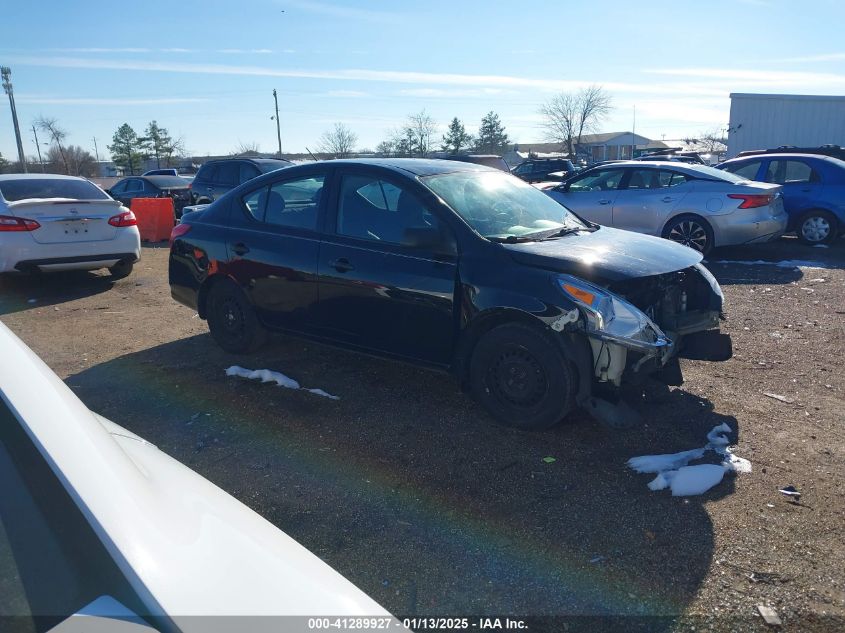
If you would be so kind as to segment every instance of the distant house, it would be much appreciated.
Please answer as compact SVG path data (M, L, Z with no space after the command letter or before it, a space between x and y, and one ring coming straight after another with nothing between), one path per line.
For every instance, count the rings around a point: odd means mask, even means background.
M611 132L598 134L586 134L581 137L581 142L575 145L575 152L577 160L584 160L589 163L606 160L629 159L644 152L668 148L666 144L660 141L655 141L631 132ZM514 166L520 163L531 155L535 155L539 157L562 156L568 156L566 144L557 142L551 143L522 143L514 145L512 150L506 153L503 157L509 165Z

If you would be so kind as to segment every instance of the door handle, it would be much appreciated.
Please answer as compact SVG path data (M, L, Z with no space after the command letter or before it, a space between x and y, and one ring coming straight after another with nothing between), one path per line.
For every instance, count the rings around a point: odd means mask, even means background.
M340 258L330 262L329 266L333 268L338 272L343 273L348 272L354 270L354 268L346 258Z
M232 247L233 252L238 256L242 256L248 253L250 250L244 243L240 242Z
M208 186L207 189L208 192L213 191L213 186Z
M606 205L610 203L611 201L607 199L603 199L598 201L598 203L602 205Z
M673 197L667 196L662 198L662 202L667 203L671 202L675 199Z
M811 192L811 189L809 188L804 188L800 191L807 193Z

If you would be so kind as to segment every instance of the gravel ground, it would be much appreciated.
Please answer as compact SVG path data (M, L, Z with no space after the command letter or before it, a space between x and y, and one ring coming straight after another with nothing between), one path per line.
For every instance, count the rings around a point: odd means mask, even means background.
M767 630L756 605L773 606L788 631L845 629L845 415L845 325L845 243L813 250L784 238L773 245L718 252L709 265L726 290L728 319L723 328L733 336L735 357L726 363L682 362L687 383L665 392L655 390L636 405L645 418L642 426L627 431L608 430L584 414L547 433L522 433L497 426L448 376L282 337L254 357L229 356L214 345L202 320L170 299L167 283L167 248L145 245L142 261L129 278L113 283L98 272L0 279L0 318L49 364L91 408L137 433L227 490L299 541L397 615L593 615L650 616L616 621L619 630L633 630L635 623L651 630ZM752 461L754 472L730 477L701 497L679 498L647 489L651 476L632 473L624 464L632 456L703 447L708 430L725 421L734 431L735 453ZM223 369L234 364L276 370L341 398L337 400L226 376ZM813 260L827 267L819 269L717 263L721 260ZM791 484L803 493L798 504L790 502L777 490ZM597 623L583 620L585 630L599 630Z

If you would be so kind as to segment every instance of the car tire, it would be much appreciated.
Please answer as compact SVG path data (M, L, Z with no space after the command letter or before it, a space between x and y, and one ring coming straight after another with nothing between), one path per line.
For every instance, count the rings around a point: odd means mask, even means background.
M561 422L575 407L574 393L577 380L574 369L565 358L556 341L538 329L521 323L508 323L494 328L482 336L473 350L469 368L470 388L475 398L500 423L524 430L540 430L549 428Z
M832 242L838 234L838 228L836 219L834 215L824 210L811 210L802 214L798 221L796 231L797 236L801 242L808 245L825 244Z
M108 269L111 277L113 280L117 280L125 278L129 276L133 270L134 266L134 262L128 261L123 261L116 264Z
M708 222L699 216L691 214L684 214L672 218L665 226L662 233L662 237L696 250L706 256L711 252L714 246L714 236L712 228Z
M268 332L259 321L253 307L241 289L231 281L221 281L212 286L207 299L207 319L210 332L213 338L222 349L232 354L246 354L254 352L265 344L268 338Z

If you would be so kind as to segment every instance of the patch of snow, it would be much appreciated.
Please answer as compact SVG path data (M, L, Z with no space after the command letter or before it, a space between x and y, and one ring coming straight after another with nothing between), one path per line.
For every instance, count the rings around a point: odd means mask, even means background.
M649 455L631 458L627 463L629 467L639 473L659 473L665 471L673 470L687 465L692 460L701 458L705 452L705 448L701 448L672 454L653 455Z
M824 263L808 260L786 260L776 261L754 260L716 260L710 263L725 265L731 264L748 265L768 265L783 268L797 268L820 269L825 269L832 268L832 266Z
M671 488L672 496L688 496L701 494L720 483L726 472L750 473L752 469L750 461L733 454L728 446L730 442L726 434L732 431L730 426L724 423L714 427L707 435L708 444L701 448L670 454L640 456L629 459L626 465L638 473L654 473L658 475L647 485L650 490L655 491ZM691 461L702 458L707 451L712 451L723 458L721 464L708 464L688 465Z
M304 390L317 395L335 400L341 399L318 388L309 389L301 386L299 382L279 372L266 369L251 370L238 366L231 366L225 370L226 376L235 376L253 380L261 380L262 383L275 382L278 386L290 389L299 390Z

